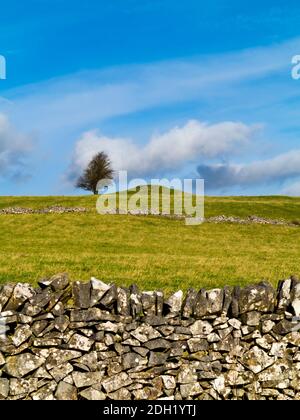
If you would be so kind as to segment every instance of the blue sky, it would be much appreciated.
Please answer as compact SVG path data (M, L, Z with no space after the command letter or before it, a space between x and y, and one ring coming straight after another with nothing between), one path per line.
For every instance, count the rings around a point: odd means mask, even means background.
M66 1L50 0L12 1L1 6L0 25L0 55L6 56L7 80L0 80L0 195L76 194L73 181L96 151L105 150L110 156L116 169L127 169L131 177L204 177L208 194L281 194L300 195L300 81L291 78L292 57L300 53L300 2L265 1L261 2L220 1L212 0L208 4L194 0L179 1L162 0Z

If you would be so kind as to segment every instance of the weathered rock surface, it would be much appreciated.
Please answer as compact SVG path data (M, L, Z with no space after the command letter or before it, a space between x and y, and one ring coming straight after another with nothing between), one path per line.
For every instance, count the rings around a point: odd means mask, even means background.
M8 284L0 287L0 399L65 400L125 400L129 399L168 400L194 399L205 400L225 400L229 399L300 400L300 323L299 319L300 281L294 277L280 283L277 292L265 282L253 286L196 291L190 288L185 298L181 291L165 299L162 291L140 292L135 285L128 289L106 284L94 278L88 283L75 282L70 286L68 276L63 273L41 281L38 289L20 283L16 285Z

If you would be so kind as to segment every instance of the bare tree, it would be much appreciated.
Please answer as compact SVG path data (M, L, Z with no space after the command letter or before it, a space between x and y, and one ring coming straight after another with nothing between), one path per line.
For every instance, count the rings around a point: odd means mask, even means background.
M107 155L103 152L96 154L90 162L88 166L84 171L84 172L79 178L76 183L76 188L80 188L88 191L92 191L96 195L98 194L97 185L100 180L105 179L113 179L113 172L110 161Z

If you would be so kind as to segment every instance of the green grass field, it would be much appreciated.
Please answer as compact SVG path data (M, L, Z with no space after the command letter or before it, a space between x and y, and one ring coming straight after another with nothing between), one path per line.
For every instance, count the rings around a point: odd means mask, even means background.
M0 216L1 239L0 268L0 282L18 281L35 283L39 278L61 272L68 272L72 279L88 280L92 275L105 281L125 285L135 283L144 289L163 289L167 292L190 287L219 287L225 285L243 285L266 279L274 283L293 274L300 274L300 227L277 226L218 224L206 224L198 226L187 226L181 221L154 217L116 216L99 216L95 210L96 197L84 196L82 197L0 197L0 208L17 206L22 207L41 208L52 205L75 206L82 206L90 208L90 212L85 214L11 215ZM300 198L274 197L207 197L205 207L206 217L224 214L243 217L254 215L276 219L300 220Z

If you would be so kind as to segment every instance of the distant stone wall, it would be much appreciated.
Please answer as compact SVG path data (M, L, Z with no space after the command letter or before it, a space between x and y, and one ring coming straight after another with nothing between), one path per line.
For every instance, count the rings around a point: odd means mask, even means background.
M67 275L62 274L40 282L37 290L26 284L5 284L0 290L0 399L67 400L87 399L96 400L128 400L132 399L165 400L198 399L202 400L267 399L281 400L300 399L300 327L296 318L300 316L300 282L294 278L280 282L277 291L264 282L254 286L195 291L191 288L184 297L181 290L165 300L162 292L140 292L135 285L128 289L106 284L93 278L89 283L77 282L70 284Z

